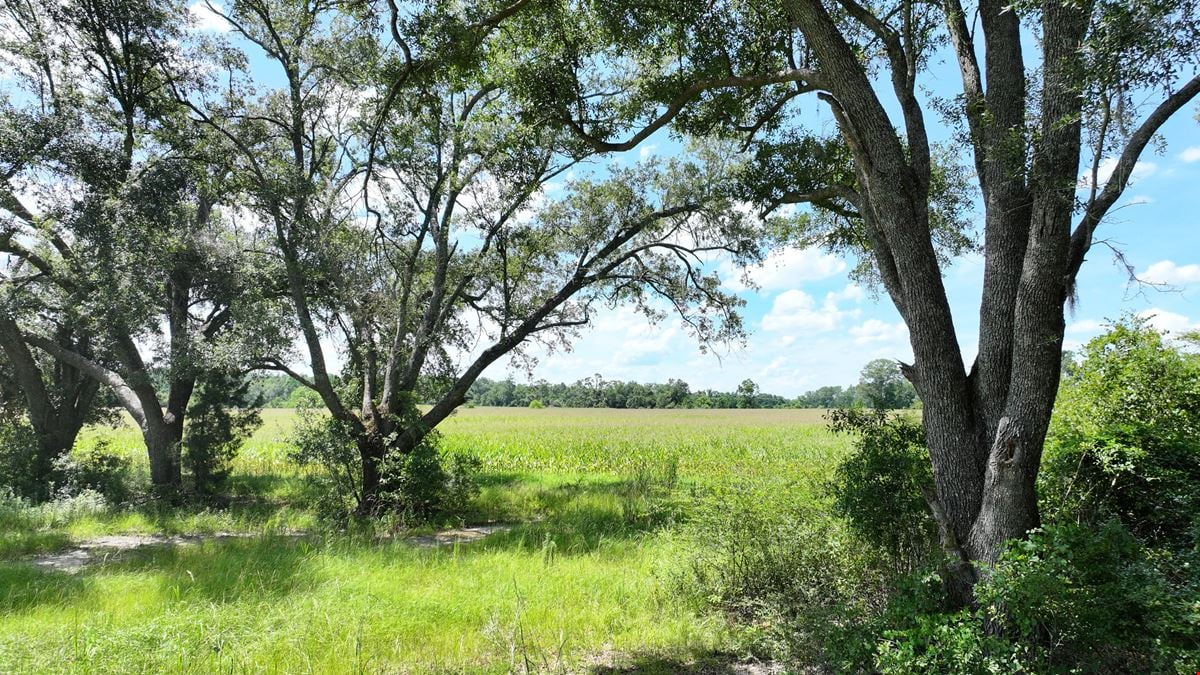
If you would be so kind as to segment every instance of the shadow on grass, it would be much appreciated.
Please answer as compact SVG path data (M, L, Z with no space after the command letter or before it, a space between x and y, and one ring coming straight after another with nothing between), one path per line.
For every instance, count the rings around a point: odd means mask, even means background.
M528 474L519 472L489 472L481 474L477 477L477 482L481 488L498 487L506 487L522 483L529 482L535 479Z
M59 531L39 531L27 528L6 528L0 535L0 560L14 559L26 555L46 551L58 550L68 546L70 539L66 533Z
M509 531L495 534L469 546L471 550L538 550L559 555L588 554L609 543L634 540L682 521L684 503L667 489L634 480L589 478L551 484L537 483L512 483L501 493L484 491L474 516L485 515L489 520L521 523Z
M169 546L147 546L126 552L117 561L96 570L96 574L119 572L158 574L164 596L184 600L202 599L221 603L235 601L282 597L298 589L311 586L315 581L310 565L314 548L301 538L267 535L252 538L209 540L200 543Z
M0 563L0 614L23 611L43 605L59 604L66 605L88 592L90 581L86 578L57 571L44 570L22 562L20 563Z
M270 502L300 502L311 501L319 496L318 488L310 478L300 475L267 473L269 474L234 474L229 480L228 491L234 502L248 500Z
M68 605L88 591L96 580L108 575L131 574L157 578L163 596L179 601L202 600L218 603L280 597L314 584L315 578L309 565L314 549L309 543L296 537L266 535L250 538L227 538L178 544L152 544L124 550L92 549L93 561L76 574L40 568L25 561L0 564L0 613L28 610L43 605Z
M628 656L615 656L610 659L614 662L594 665L587 672L597 675L635 674L640 675L668 675L672 674L695 675L765 675L785 672L776 665L744 660L729 654L717 652L703 652L684 657L672 657L654 654L636 654Z

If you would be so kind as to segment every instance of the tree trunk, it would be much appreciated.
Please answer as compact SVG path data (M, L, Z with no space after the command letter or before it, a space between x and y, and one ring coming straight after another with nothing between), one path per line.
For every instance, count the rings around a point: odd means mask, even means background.
M158 421L149 420L142 426L142 433L148 456L153 489L161 496L174 497L182 485L180 459L180 449L182 438L182 420L164 420Z
M38 447L33 466L34 478L39 487L40 493L34 496L39 500L51 497L51 487L61 476L57 468L58 461L70 452L83 425L82 416L67 413L55 417L49 426L43 423L33 425L37 437Z
M26 412L37 439L38 447L32 468L34 481L39 491L33 498L45 499L50 497L51 488L57 472L55 467L58 459L70 451L98 392L99 384L70 366L64 365L44 376L42 368L34 357L14 319L5 312L0 312L0 346L14 372L14 379L26 402ZM47 387L47 379L59 399L57 403L53 400Z
M380 496L382 485L381 464L386 454L386 449L381 438L374 434L366 434L357 439L356 444L359 451L361 466L361 483L357 511L359 516L368 516L377 515L381 507Z
M383 471L383 464L388 454L409 455L425 438L428 432L420 431L419 423L402 430L397 430L387 435L394 438L389 444L380 433L368 433L359 437L356 441L361 463L361 488L357 513L361 516L369 516L378 515L383 507L382 493L387 479Z

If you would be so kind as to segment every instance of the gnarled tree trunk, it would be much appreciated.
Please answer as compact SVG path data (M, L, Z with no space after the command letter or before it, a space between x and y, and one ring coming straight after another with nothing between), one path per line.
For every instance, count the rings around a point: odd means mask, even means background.
M44 372L25 342L16 321L6 312L0 312L0 345L13 372L13 379L25 400L28 417L37 439L38 446L32 469L34 481L42 491L37 498L49 498L57 461L71 450L78 434L92 408L99 387L98 383L70 365L60 364L50 372ZM55 390L57 396L52 396L47 384Z
M958 603L969 603L974 582L998 560L1006 543L1039 525L1036 480L1060 376L1065 306L1096 226L1123 192L1140 153L1163 122L1200 92L1200 77L1194 77L1165 99L1130 135L1110 180L1085 203L1082 218L1072 231L1080 171L1084 82L1083 43L1093 16L1091 2L1041 4L1042 87L1034 125L1028 129L1027 98L1019 16L1013 8L991 0L982 0L979 8L984 37L986 81L959 0L945 0L947 26L963 78L966 114L983 201L985 271L980 310L980 348L971 370L966 372L933 248L929 211L931 166L921 110L915 98L913 44L855 2L839 0L841 7L885 45L904 122L904 141L881 104L864 65L820 0L797 0L792 17L819 63L813 77L854 157L858 188L854 204L863 219L884 285L910 331L915 363L905 369L924 402L923 420L937 491L928 496L947 552L957 559L949 586Z

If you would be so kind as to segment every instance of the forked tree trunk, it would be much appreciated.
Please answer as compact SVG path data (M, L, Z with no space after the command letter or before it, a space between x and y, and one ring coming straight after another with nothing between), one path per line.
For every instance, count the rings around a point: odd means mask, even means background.
M99 387L98 383L69 365L63 365L45 374L25 342L14 319L5 312L0 312L0 345L13 371L14 381L25 399L27 416L37 439L37 451L32 468L34 484L38 486L39 494L33 496L39 499L49 498L59 459L71 450L87 416L91 411ZM54 388L57 397L52 397L47 384Z
M974 44L958 0L945 0L949 30L963 76L965 108L983 200L985 265L978 354L970 371L966 372L930 234L928 148L922 116L901 37L867 21L889 47L894 87L903 108L907 148L901 142L856 53L842 37L837 24L819 0L797 0L794 17L817 58L825 99L854 158L859 187L858 204L884 285L908 327L915 363L905 369L924 402L923 422L937 491L926 496L938 523L944 549L951 559L948 589L958 604L971 602L973 584L998 561L1008 540L1022 537L1039 523L1036 489L1037 475L1060 376L1065 304L1096 225L1122 192L1139 154L1160 124L1200 91L1200 79L1194 79L1162 103L1133 134L1108 185L1087 204L1083 221L1072 233L1082 140L1082 42L1091 19L1090 3L1049 3L1042 5L1042 93L1030 142L1025 144L1028 94L1022 61L1020 21L1013 9L992 0L979 3L985 44L986 90Z
M176 419L147 422L142 425L142 436L147 449L152 485L155 491L164 496L171 496L182 488L182 477L180 456L183 432L183 419Z

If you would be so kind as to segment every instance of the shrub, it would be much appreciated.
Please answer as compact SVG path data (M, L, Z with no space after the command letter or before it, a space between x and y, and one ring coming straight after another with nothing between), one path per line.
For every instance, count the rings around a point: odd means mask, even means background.
M106 440L100 440L90 448L77 450L59 458L57 468L65 480L60 494L67 495L76 495L88 492L97 493L110 503L117 504L128 501L132 498L134 491L132 484L132 459L127 456L111 449Z
M183 462L191 477L193 490L201 496L210 497L219 493L227 481L233 461L245 440L261 422L257 407L258 401L251 402L246 399L252 382L241 377L225 373L207 373L202 379L189 407L184 443Z
M439 451L437 435L431 433L409 453L388 452L380 464L381 494L380 516L399 518L402 524L455 516L463 511L479 492L477 474L482 462L473 456L459 453L444 455ZM336 420L315 414L303 413L294 440L293 461L320 469L316 477L322 497L317 510L328 519L343 521L356 510L363 498L361 482L361 457L351 434Z
M52 490L52 486L45 485L36 480L35 466L39 449L35 432L24 420L18 417L0 418L0 488L6 488L15 496L27 499L40 500L47 498Z
M870 544L883 548L905 574L930 563L935 548L936 529L921 491L932 488L932 473L920 423L908 415L872 409L831 410L828 416L833 432L854 434L854 450L837 468L828 488L834 499L834 511L846 519L852 530Z
M301 408L297 426L292 439L293 450L290 454L291 459L302 466L315 467L318 471L311 476L320 496L315 506L318 515L327 520L345 519L355 508L362 497L361 486L359 482L361 462L358 451L352 439L336 419Z
M773 486L741 485L715 491L697 503L682 535L682 565L674 571L669 584L678 592L704 606L719 610L744 627L752 648L782 660L810 664L824 662L836 672L856 671L870 666L873 653L872 625L890 597L892 585L887 562L850 532L842 520L830 516L825 504L815 503L803 489L779 490Z
M1032 533L1028 539L1012 541L998 564L975 588L978 608L945 614L896 603L889 611L885 622L890 624L878 646L877 667L884 673L948 672L965 673L1025 672L1174 672L1200 658L1197 578L1189 561L1162 557L1141 545L1118 520L1094 527L1071 524L1050 526Z
M542 409L545 407L541 400L536 399L532 399L529 404L528 407L532 409Z
M409 453L389 452L381 464L383 481L382 497L385 510L393 514L419 521L441 516L453 516L463 511L479 492L477 475L482 463L474 456L458 453L443 456L437 443L437 437L431 434Z
M1173 347L1142 320L1134 319L1114 325L1108 333L1095 338L1082 351L1083 359L1064 380L1049 435L1041 488L1050 518L1097 523L1115 515L1144 542L1182 548L1194 547L1197 521L1200 511L1200 358Z

